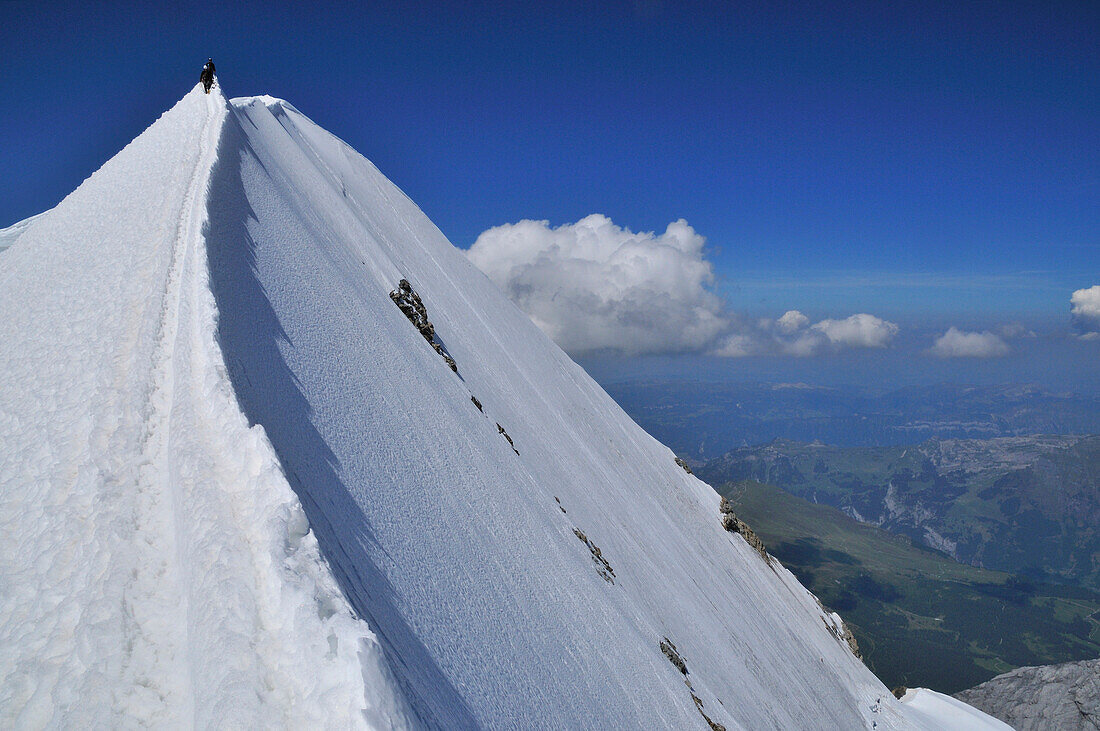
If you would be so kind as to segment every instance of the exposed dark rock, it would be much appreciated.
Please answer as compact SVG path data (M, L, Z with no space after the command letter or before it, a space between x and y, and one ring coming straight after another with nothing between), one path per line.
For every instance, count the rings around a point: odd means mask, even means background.
M678 457L674 458L675 463L681 467L686 473L690 475L694 473L684 460Z
M477 407L479 411L483 412L483 407L481 403L475 396L471 395L471 400L473 404Z
M686 663L674 644L669 638L663 637L660 642L660 648L669 660L683 675L687 676L689 672ZM685 677L685 684L698 711L713 731L725 731L725 726L714 721L704 712L704 704L700 697L696 694L690 680Z
M695 704L698 711L709 726L712 731L726 731L726 729L723 725L712 720L704 711L704 705L701 699L695 694L693 690L689 690L692 699Z
M433 347L436 351L442 357L453 372L457 373L457 365L453 358L443 350L441 346L437 343L432 343Z
M497 425L499 434L503 435L516 454L519 455L519 453L514 444L512 439L498 422Z
M574 528L573 532L589 549L598 572L603 579L609 583L614 584L615 573L609 562L603 556L601 551L581 530Z
M567 512L563 506L562 505L560 500L556 495L554 498L559 508L563 514L567 514Z
M457 364L436 339L434 326L428 318L426 308L418 294L413 290L407 279L401 279L397 289L390 292L390 297L402 312L417 329L431 346L445 361L452 370L457 373Z
M669 638L665 637L660 641L660 647L662 651L673 665L677 667L683 675L688 675L688 670L685 662L675 646Z
M897 686L891 691L895 698L900 699L905 695L908 690L907 686Z

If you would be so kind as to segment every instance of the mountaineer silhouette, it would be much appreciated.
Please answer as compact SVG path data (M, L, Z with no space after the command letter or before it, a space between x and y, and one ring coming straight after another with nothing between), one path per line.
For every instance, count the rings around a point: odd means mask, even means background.
M203 68L200 76L200 80L203 85L205 93L210 94L209 93L214 81L215 65L210 57Z

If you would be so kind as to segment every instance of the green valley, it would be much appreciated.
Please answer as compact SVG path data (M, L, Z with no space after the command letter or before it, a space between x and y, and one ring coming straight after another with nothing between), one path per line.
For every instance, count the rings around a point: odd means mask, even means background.
M944 553L915 544L912 540L857 521L834 508L801 499L773 486L749 480L718 485L718 491L729 499L737 513L762 537L770 551L831 609L840 613L857 638L866 664L889 686L923 686L949 693L967 688L1017 666L1047 664L1100 656L1100 595L1090 589L1044 583L1005 573L986 570L956 562Z
M984 439L932 439L912 446L848 447L777 440L765 445L736 449L697 468L700 477L715 485L738 480L753 480L778 485L798 497L836 507L852 517L942 551L967 564L1025 575L1034 580L1081 585L1100 590L1100 436L1033 435Z

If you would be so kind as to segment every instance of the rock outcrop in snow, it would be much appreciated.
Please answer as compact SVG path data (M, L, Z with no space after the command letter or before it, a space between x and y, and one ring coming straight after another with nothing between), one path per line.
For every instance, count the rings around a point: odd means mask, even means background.
M401 279L397 289L390 292L390 297L398 307L431 346L445 361L452 371L458 372L457 365L435 337L434 327L428 318L427 311L421 299L412 288L407 280Z
M851 652L840 626L785 569L719 523L719 496L681 467L456 250L414 204L362 157L286 103L266 96L227 101L196 89L41 220L29 223L0 261L0 516L10 548L0 557L0 718L14 726L114 726L846 728L936 727L938 700L922 710L897 702ZM950 719L961 708L971 729L982 715L952 700Z

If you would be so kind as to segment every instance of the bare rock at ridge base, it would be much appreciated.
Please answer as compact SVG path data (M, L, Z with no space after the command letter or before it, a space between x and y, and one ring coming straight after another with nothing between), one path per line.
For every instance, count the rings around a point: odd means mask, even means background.
M765 544L745 522L741 520L735 515L732 506L726 498L722 496L719 508L722 516L721 520L723 528L729 532L740 534L746 541L764 560L770 567L772 560L771 556L767 552Z
M845 625L840 639L845 642L855 657L862 659L862 655L855 637L847 625Z
M1021 667L998 676L972 688L957 693L953 696L1003 721L1019 731L1054 729L1061 731L1095 731L1100 728L1100 659L1043 666Z
M839 642L846 644L848 648L856 658L863 660L856 638L844 622L840 615L827 609L816 595L812 596L822 613L822 622L829 633ZM904 694L906 689L900 686L894 689L894 696L900 699Z

